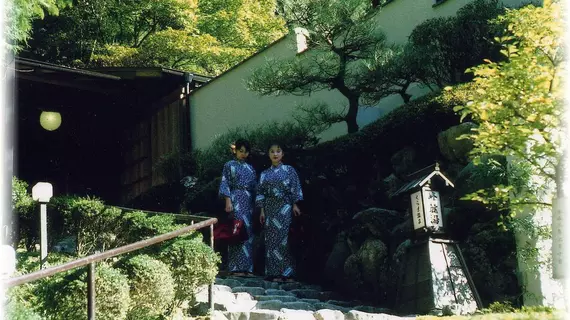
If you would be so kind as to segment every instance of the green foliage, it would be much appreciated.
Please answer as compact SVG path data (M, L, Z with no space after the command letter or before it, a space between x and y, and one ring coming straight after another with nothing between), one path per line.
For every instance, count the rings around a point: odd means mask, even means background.
M418 54L413 55L410 60L416 68L416 75L424 84L437 84L440 88L447 84L454 84L465 81L464 71L468 68L482 63L484 59L491 59L497 57L498 46L489 41L495 32L494 25L487 21L495 18L504 11L497 0L476 0L462 7L454 17L442 17L429 19L417 26L410 35L409 42L413 48Z
M122 242L118 239L122 226L117 222L121 215L121 210L113 207L106 207L100 199L87 197L81 197L73 200L71 209L72 219L70 230L77 236L77 254L81 256L91 254L97 251L104 251L117 246Z
M42 320L43 318L32 310L18 301L10 300L4 307L4 315L6 320Z
M166 264L147 255L137 255L121 263L121 269L124 269L129 278L131 303L128 311L127 319L155 319L159 316L165 314L174 299L175 285L169 268Z
M492 190L482 191L472 196L473 200L492 202L509 208L514 216L526 207L549 207L560 155L560 144L559 131L562 103L562 93L560 87L560 71L564 66L562 59L562 23L559 3L553 3L541 7L529 6L516 10L509 10L495 21L498 25L505 26L504 35L494 40L502 46L501 52L507 60L500 62L494 62L487 60L485 64L470 69L475 78L467 94L469 98L468 102L455 108L464 118L468 117L480 125L473 132L462 137L474 141L473 157L476 163L480 157L487 154L503 155L512 159L511 164L517 175L505 185L498 185ZM461 92L462 88L448 89ZM542 28L535 28L539 22Z
M153 67L157 66L180 69L210 75L217 75L283 35L284 28L282 19L274 15L274 3L270 1L250 1L234 0L230 1L162 0L152 0L130 1L108 0L88 1L80 0L71 8L62 10L60 17L47 19L34 26L33 39L30 43L30 51L24 55L33 58L39 57L50 62L85 67Z
M347 98L348 110L344 115L334 117L335 122L346 121L349 133L358 131L356 120L364 75L368 73L367 61L391 48L385 43L385 36L379 29L374 17L374 11L368 0L292 0L283 3L283 15L292 27L304 28L308 34L307 39L308 50L289 59L272 59L254 71L247 81L248 88L263 95L276 95L285 94L304 95L323 90L336 90Z
M13 53L18 53L22 48L22 44L25 44L29 38L32 30L32 22L36 19L43 19L46 14L53 15L58 15L60 9L64 8L72 4L72 0L14 0L10 1L6 1L4 10L6 11L6 28L4 31L4 38L6 42L3 45Z
M125 232L121 235L126 243L131 243L153 237L157 235L177 230L183 227L183 225L175 223L176 217L172 215L156 215L150 216L147 214L140 211L132 211L124 214L122 218L125 230Z
M519 309L515 308L509 301L503 302L497 302L492 303L485 308L477 311L477 314L482 314L505 313L526 313L531 314L535 313L554 314L556 309L546 306L524 306Z
M36 293L42 297L42 304L41 308L44 314L47 319L86 319L87 311L87 293L86 272L84 268L67 275L59 274L43 280ZM130 302L128 277L118 270L104 263L98 263L96 269L96 293L97 319L126 319L127 312Z
M317 135L319 131L314 131L310 124L306 123L292 122L270 122L256 127L240 127L231 129L220 135L214 140L209 148L200 151L196 153L197 170L196 175L200 180L206 181L210 181L215 177L219 176L225 162L233 158L229 145L238 138L248 139L252 147L252 154L263 156L262 163L269 164L266 153L270 143L277 142L281 143L286 153L289 160L297 151L315 146L318 141Z
M160 258L163 262L171 267L173 277L175 284L175 300L178 305L187 299L192 303L194 293L199 286L213 283L218 272L217 266L221 261L220 257L210 247L203 243L202 238L199 237L195 239L180 239L172 242L161 251Z
M35 203L32 199L31 195L28 191L28 184L24 181L14 177L12 179L12 211L15 216L10 220L12 220L10 240L14 247L18 247L21 238L24 238L26 247L31 249L38 238L38 231L34 222L35 220L33 215L35 206Z

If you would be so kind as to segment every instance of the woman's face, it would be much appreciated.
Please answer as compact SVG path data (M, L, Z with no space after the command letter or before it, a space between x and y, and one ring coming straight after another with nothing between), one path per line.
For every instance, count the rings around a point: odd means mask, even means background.
M243 146L241 148L236 150L236 158L239 160L246 160L249 154L249 151L245 148L247 147Z
M281 163L282 157L283 157L283 153L282 149L278 146L276 145L272 145L274 146L271 146L268 152L269 157L273 165L277 165L277 164Z

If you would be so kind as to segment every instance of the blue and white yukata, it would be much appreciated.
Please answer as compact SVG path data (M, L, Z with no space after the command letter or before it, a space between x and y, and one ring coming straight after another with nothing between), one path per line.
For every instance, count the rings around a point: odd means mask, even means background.
M244 161L232 160L227 162L224 166L222 174L222 180L219 189L219 195L223 197L229 197L233 206L234 211L233 213L236 219L243 220L249 239L240 244L228 246L228 263L230 272L253 272L253 225L252 221L254 204L254 194L256 187L256 173L252 166Z
M286 165L280 164L277 166L273 166L265 170L261 173L260 180L257 191L256 205L264 209L265 217L265 246L266 250L265 267L265 276L280 276L290 277L294 275L294 262L288 246L288 236L293 214L293 204L303 199L301 185L297 173L293 167Z

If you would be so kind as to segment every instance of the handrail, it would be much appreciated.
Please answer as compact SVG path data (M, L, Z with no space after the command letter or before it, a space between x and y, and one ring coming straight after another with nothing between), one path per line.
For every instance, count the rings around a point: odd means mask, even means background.
M2 282L3 287L7 288L23 284L51 276L55 274L88 265L87 272L88 270L87 294L88 320L96 320L95 312L96 308L95 303L95 263L102 260L147 247L179 236L189 232L209 226L210 232L210 246L214 250L214 225L219 221L215 218L211 218L197 223L193 223L189 226L170 232L113 249L98 253L59 265L31 273L16 277L5 279ZM214 308L213 297L213 285L211 282L208 287L208 302L210 310L213 312Z
M174 238L183 234L209 226L217 223L217 218L212 218L207 220L167 233L147 239L136 242L100 253L98 253L59 265L31 273L16 277L5 279L2 284L6 287L11 287L37 280L65 271L80 267L125 253L140 249L160 242Z

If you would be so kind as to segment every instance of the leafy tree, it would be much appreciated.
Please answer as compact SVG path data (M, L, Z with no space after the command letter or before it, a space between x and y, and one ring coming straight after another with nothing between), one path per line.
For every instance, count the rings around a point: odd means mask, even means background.
M411 63L416 66L416 74L419 80L428 85L434 84L441 88L448 84L455 84L470 80L464 71L468 68L482 63L484 59L499 59L498 46L491 41L495 32L495 26L487 21L494 19L505 10L498 4L498 0L476 0L461 8L455 16L434 18L427 20L416 27L410 35L409 42L418 54L411 56Z
M259 2L235 0L230 1L208 0L199 1L193 0L99 0L95 1L77 0L77 4L72 8L63 10L60 16L36 23L29 51L22 55L51 62L85 67L102 66L157 66L187 70L212 75L221 73L257 50L280 37L284 30L282 19L274 15L274 3L268 0Z
M507 60L500 62L487 61L483 64L470 69L476 78L470 85L447 90L467 91L469 99L465 105L456 107L463 117L469 117L480 125L473 132L463 137L474 140L473 154L476 161L486 154L501 155L511 158L511 167L516 174L507 184L495 186L491 189L481 190L469 197L472 199L510 209L512 216L527 206L551 206L547 196L545 201L543 195L549 195L554 185L560 159L560 132L559 128L562 109L562 94L560 84L560 73L565 64L563 60L562 45L563 23L561 19L561 9L559 3L545 3L544 7L527 6L518 10L508 10L494 22L504 27L504 34L494 39L502 48L501 52ZM541 180L528 179L533 175Z
M322 90L336 90L348 100L348 107L346 113L331 113L321 106L320 111L328 122L346 122L349 134L359 130L356 119L363 88L362 78L368 71L367 63L380 53L391 49L386 43L384 34L379 30L374 18L375 11L368 0L333 0L290 0L282 4L284 16L291 27L303 27L308 33L307 43L309 50L290 59L273 59L253 72L247 83L249 89L256 91L262 95L283 94L305 95Z
M19 52L22 48L22 44L26 43L30 36L33 20L38 19L43 19L47 13L51 15L59 15L59 9L64 8L71 4L71 0L13 0L5 2L6 17L7 17L5 33L4 36L7 43L3 44L14 53Z

